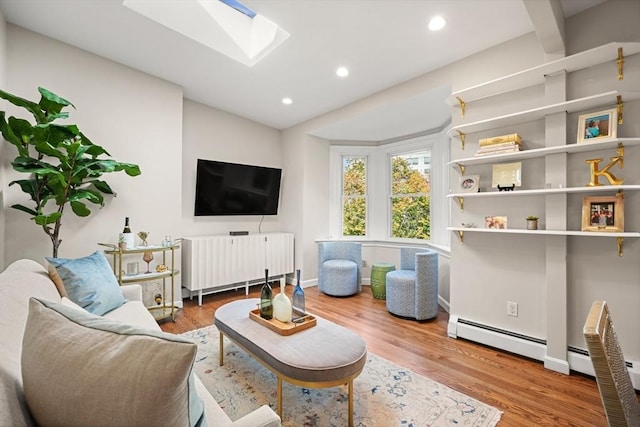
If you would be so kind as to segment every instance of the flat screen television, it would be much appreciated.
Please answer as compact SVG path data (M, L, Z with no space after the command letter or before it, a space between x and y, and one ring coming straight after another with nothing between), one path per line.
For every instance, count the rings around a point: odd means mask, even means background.
M277 215L281 177L281 169L200 159L197 159L195 206L194 216L252 215Z

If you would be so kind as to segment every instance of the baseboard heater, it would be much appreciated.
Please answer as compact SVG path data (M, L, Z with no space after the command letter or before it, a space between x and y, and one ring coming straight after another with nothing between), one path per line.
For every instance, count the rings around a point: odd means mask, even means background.
M529 336L511 331L479 323L475 322L465 319L458 319L458 323L463 324L469 325L478 328L490 331L532 342L544 345L546 345L546 340Z
M453 338L463 338L543 362L547 365L549 361L546 356L546 340L495 327L455 316L450 316L448 335ZM573 346L567 346L567 359L568 365L571 370L594 376L593 366L587 350ZM640 390L640 362L624 361L630 374L633 385L636 390Z

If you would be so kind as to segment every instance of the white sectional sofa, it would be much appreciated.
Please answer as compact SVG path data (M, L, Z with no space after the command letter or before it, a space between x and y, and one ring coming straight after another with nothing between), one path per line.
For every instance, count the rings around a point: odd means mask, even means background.
M25 259L16 261L0 274L0 425L16 427L36 425L23 389L22 365L26 359L22 357L23 341L31 304L33 312L34 301L31 297L64 305L63 299L43 266L34 261ZM267 406L263 406L235 422L230 420L196 376L193 381L197 394L203 401L206 426L259 427L275 427L281 425L280 418ZM142 302L141 286L137 285L121 286L124 296L128 301L120 307L105 314L102 318L123 322L138 328L145 328L157 335L162 334L158 325ZM27 358L32 367L35 359L36 364L42 363L43 371L48 374L53 359L57 355L42 353ZM148 402L154 395L142 395L138 397ZM96 357L95 368L100 369L101 361ZM83 377L78 374L74 381L83 382ZM154 401L154 405L165 405L164 401ZM44 327L43 331L57 326L53 325ZM112 372L113 376L122 375L122 372ZM39 338L39 331L30 334ZM95 425L109 425L95 421ZM56 402L57 396L51 396L52 401ZM171 425L189 425L185 422ZM36 380L35 384L46 385ZM128 390L130 396L132 391Z

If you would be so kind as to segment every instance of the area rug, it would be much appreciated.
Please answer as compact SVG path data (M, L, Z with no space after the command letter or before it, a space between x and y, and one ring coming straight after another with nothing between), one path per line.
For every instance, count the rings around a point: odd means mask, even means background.
M482 427L496 426L502 414L499 410L375 355L369 352L364 370L354 381L354 425L360 427L388 427L392 426L413 427L465 426ZM224 346L224 366L219 366L219 334L215 326L210 326L181 335L186 338L194 340L198 345L195 372L215 399L230 418L235 420L267 403L275 410L277 402L276 387L277 381L274 374L226 338ZM347 426L347 386L319 389L311 389L295 386L283 382L283 427L340 427Z

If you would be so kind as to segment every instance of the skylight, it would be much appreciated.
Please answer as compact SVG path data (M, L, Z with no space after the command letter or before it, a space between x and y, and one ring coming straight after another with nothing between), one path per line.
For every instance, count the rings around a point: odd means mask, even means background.
M265 17L256 13L235 0L196 0L168 1L124 0L123 5L138 13L204 45L248 66L253 66L287 39L291 35Z
M253 19L257 14L252 10L247 7L241 3L235 0L219 0L222 2L242 13L249 17Z

